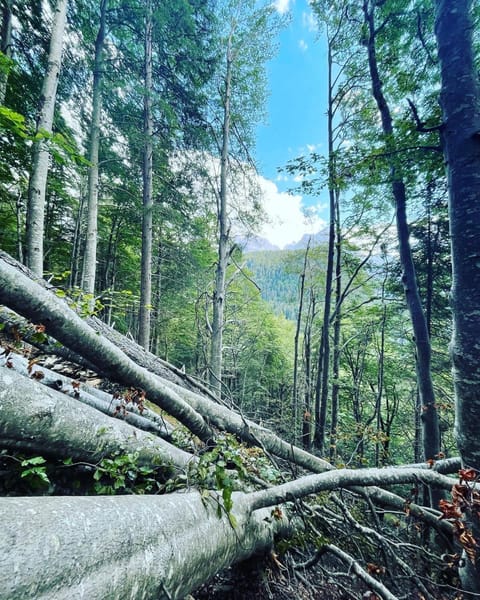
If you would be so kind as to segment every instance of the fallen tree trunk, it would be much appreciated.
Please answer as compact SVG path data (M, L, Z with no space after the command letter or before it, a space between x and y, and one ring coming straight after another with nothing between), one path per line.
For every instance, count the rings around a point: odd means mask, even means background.
M146 408L140 414L134 405L121 398L114 398L112 394L108 394L78 381L73 380L61 374L51 371L42 365L34 364L17 354L11 352L0 357L0 366L8 365L18 373L38 381L44 385L71 396L80 402L88 405L113 418L118 412L119 418L139 429L153 433L168 440L174 428L158 415ZM120 405L129 408L122 413L117 409Z
M118 419L114 419L61 393L51 389L23 376L8 368L0 367L0 446L5 448L27 450L41 454L67 457L92 463L98 462L105 457L120 453L138 453L138 462L164 466L168 472L173 466L183 470L195 457L162 439L151 434L138 429Z
M0 517L4 525L3 536L0 540L0 599L20 598L41 600L54 597L58 600L95 597L180 599L225 567L272 546L275 533L287 533L287 519L277 511L272 515L271 506L324 490L361 484L395 484L416 481L447 487L452 481L432 471L390 468L354 471L342 470L309 476L268 490L246 494L234 493L232 511L227 519L220 495L194 492L162 496L9 498L0 499ZM223 518L218 518L218 507Z
M97 334L71 309L63 301L21 272L4 259L0 257L0 302L36 323L43 323L48 333L67 346L85 357L93 364L100 363L103 371L111 376L115 381L141 388L146 391L150 400L163 408L186 426L204 442L214 438L214 432L204 419L170 389L165 386L161 379L148 373L144 368L138 366L113 344Z
M197 492L156 496L0 498L0 518L3 526L0 541L0 600L22 599L89 600L95 598L176 600L183 598L223 568L272 547L275 533L287 533L286 519L270 519L270 510L251 511L246 497L238 492L234 497L235 529L225 516L217 517L218 498L212 495L207 501Z

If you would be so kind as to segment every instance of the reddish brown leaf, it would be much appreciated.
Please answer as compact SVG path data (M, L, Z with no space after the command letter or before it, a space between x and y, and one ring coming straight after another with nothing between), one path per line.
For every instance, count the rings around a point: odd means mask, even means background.
M463 481L469 482L470 481L476 481L479 476L479 474L475 469L471 468L467 469L463 469L459 470L459 473L460 483Z
M27 370L30 375L32 372L33 366L39 362L39 360L37 359L30 359L28 363Z

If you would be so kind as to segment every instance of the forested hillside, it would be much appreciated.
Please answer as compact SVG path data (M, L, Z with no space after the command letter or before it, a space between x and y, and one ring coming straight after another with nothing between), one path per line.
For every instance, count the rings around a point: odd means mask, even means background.
M270 304L277 314L281 314L291 321L295 321L298 311L299 281L303 257L303 253L294 251L280 251L253 252L245 255L246 266L252 272L253 278L259 287L263 299Z
M0 516L7 530L0 540L0 599L135 598L319 598L472 600L480 595L480 269L480 93L478 76L480 5L470 0L314 0L305 5L305 20L325 40L325 106L316 115L324 121L327 140L280 166L298 197L321 198L328 206L327 226L315 237L306 236L290 249L244 252L238 240L255 239L267 217L263 183L255 161L255 134L265 115L270 64L293 3L246 0L77 0L4 0L0 8Z

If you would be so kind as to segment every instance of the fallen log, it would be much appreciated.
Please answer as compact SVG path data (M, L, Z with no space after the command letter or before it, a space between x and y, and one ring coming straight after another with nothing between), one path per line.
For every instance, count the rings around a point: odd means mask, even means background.
M198 491L157 496L0 498L0 518L2 525L0 544L0 600L20 599L25 600L90 600L94 598L177 600L182 599L222 569L251 555L271 548L276 534L288 532L287 519L272 519L270 509L251 512L247 497L240 493L234 494L233 516L235 520L235 528L225 514L220 519L217 514L219 498L212 494L207 500Z
M0 446L5 448L26 450L49 456L61 456L94 463L106 457L122 453L137 453L139 462L164 466L168 471L173 467L184 469L195 457L156 436L138 429L118 419L114 419L61 393L25 377L6 367L0 367Z
M169 440L174 428L164 420L161 416L146 408L140 414L132 403L126 403L120 398L116 399L112 395L75 380L69 378L59 373L53 372L42 365L30 362L25 358L12 352L0 356L0 366L8 365L18 373L35 380L46 386L73 397L77 400L94 408L111 417L117 412L122 420L138 428L155 434ZM122 403L129 408L122 413L117 409Z

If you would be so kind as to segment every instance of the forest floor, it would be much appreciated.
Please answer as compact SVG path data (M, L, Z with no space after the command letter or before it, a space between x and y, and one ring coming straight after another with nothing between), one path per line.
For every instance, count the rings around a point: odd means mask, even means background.
M231 567L218 574L209 582L192 594L193 600L342 600L351 599L356 597L371 600L376 600L377 596L373 595L369 596L363 595L364 591L357 590L358 597L353 591L325 581L323 575L314 568L299 575L294 573L287 567L280 568L268 558L253 557L243 563Z

